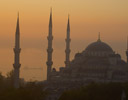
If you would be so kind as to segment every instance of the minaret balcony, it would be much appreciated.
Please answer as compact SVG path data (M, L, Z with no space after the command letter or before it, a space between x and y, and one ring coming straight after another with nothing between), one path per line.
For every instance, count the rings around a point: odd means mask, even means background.
M53 65L53 62L51 61L49 61L46 63L48 67Z
M65 51L66 53L70 53L72 51L70 49L66 49Z
M21 66L22 65L18 63L16 64L17 63L13 64L13 66L15 69L19 69Z
M20 53L21 49L19 48L15 48L13 49L15 53Z
M70 37L69 39L65 39L66 42L71 42L71 41Z
M49 35L51 36L49 36L46 38L50 41L51 40L53 40L53 36Z
M47 51L48 53L52 53L53 51L53 49L52 48L48 48Z

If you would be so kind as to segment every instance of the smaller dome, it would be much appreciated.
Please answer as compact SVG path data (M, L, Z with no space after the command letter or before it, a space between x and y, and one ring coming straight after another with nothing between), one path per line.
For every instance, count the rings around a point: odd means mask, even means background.
M51 71L56 72L56 68L52 68L54 69Z
M81 57L83 55L80 53L76 53L75 56L75 58Z

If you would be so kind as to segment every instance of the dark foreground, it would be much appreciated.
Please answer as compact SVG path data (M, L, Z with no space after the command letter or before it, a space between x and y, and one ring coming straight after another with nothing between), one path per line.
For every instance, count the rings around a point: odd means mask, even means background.
M99 84L95 83L91 83L88 85L80 88L74 89L69 89L63 92L59 99L60 100L128 100L128 83L105 83ZM7 77L5 77L0 74L0 100L46 100L49 95L50 91L46 91L44 86L41 84L36 84L39 82L29 82L25 83L21 82L21 87L18 89L14 89L13 86L13 77L12 72L11 72L7 74Z

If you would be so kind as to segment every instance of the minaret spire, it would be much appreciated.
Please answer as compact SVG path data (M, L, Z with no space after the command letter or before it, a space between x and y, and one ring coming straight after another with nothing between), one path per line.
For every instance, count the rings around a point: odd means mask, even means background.
M68 13L68 19L67 30L67 34L69 31L69 38L70 36L70 20L69 19L70 15Z
M52 27L52 8L51 6L50 12L50 16L49 23L49 27Z
M127 37L127 50L126 50L127 62L128 64L128 35Z
M51 76L51 72L53 63L52 58L52 51L53 53L52 42L53 38L52 33L52 7L51 10L50 14L49 27L49 33L47 39L48 39L48 43L47 56L47 63L46 61L47 67L47 80L49 81Z
M19 88L19 79L20 65L21 67L20 60L20 50L21 52L20 43L20 33L19 20L19 11L18 14L17 22L16 31L15 38L15 42L14 55L15 53L13 68L14 66L14 88Z
M67 30L67 34L65 42L66 40L66 48L65 52L66 54L65 67L69 67L70 61L70 51L71 53L70 46L70 41L71 43L70 34L70 25L69 16L68 14L68 19Z

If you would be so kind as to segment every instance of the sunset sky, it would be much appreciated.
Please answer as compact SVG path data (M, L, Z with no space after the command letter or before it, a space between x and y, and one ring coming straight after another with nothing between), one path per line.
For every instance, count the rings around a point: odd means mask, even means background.
M52 6L53 12L53 37L54 35L53 46L54 51L53 54L53 67L57 68L64 66L65 56L65 45L66 31L68 15L70 13L71 32L71 59L75 58L74 57L75 53L83 51L89 44L97 40L98 34L101 31L101 40L107 43L112 47L114 51L121 54L122 59L126 60L126 54L125 56L126 46L126 41L128 33L128 0L0 0L0 70L4 75L13 69L14 57L14 53L13 51L16 26L17 14L19 10L20 16L20 20L21 42L21 73L20 77L26 80L42 80L46 79L46 69L47 51L46 53L47 45L47 41L48 29L50 9ZM24 69L28 67L30 69Z

